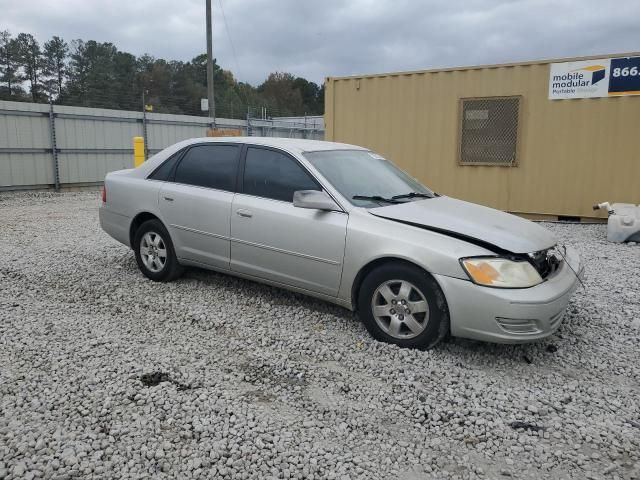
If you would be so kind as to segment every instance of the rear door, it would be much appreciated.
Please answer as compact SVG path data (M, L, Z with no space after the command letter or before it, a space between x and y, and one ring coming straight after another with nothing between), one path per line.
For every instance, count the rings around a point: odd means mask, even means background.
M342 212L331 212L293 207L293 191L300 190L321 189L320 185L296 159L278 150L251 146L246 149L241 192L234 197L231 219L231 269L240 272L331 296L337 295L341 277L348 216Z
M167 182L163 184L159 194L160 211L170 233L178 257L211 266L228 269L230 256L230 220L231 206L235 190L241 144L228 144L210 143L191 146L182 156L173 170Z

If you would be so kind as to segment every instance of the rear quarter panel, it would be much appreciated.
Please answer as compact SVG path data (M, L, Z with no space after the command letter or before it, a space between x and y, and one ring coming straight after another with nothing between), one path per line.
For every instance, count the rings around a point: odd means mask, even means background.
M158 206L158 195L162 182L135 177L130 175L131 169L109 173L105 179L105 186L107 193L107 201L101 208L101 223L104 229L116 239L129 246L129 229L134 218L139 214L145 212L151 213L162 220ZM118 230L113 232L108 230L106 223L112 224L111 229Z

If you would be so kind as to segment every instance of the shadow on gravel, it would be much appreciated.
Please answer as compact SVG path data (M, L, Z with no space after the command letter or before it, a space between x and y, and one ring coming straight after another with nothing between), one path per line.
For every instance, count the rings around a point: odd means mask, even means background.
M522 344L501 344L484 342L461 338L451 337L446 343L436 347L448 350L451 354L473 354L477 360L484 364L492 364L496 361L505 362L523 363L528 365L545 363L547 359L552 359L559 348L555 343L557 341L562 341L561 333L557 332L559 336L542 341Z
M330 314L340 321L360 323L357 314L339 306L298 293L221 273L195 267L189 267L183 277L175 282L187 284L195 281L203 284L212 289L218 288L237 292L238 296L253 299L258 296L263 298L263 301L272 305L289 306L298 306L308 311L309 315L318 314ZM450 338L444 345L440 345L435 349L455 356L472 354L478 364L493 365L498 361L503 362L522 363L530 365L545 363L545 357L549 359L558 351L558 347L553 343L562 341L561 329L553 337L545 341L519 345L507 344L494 344L460 338ZM137 270L132 255L127 262L127 269ZM253 377L252 373L246 372L249 377ZM164 379L159 381L172 381Z
M345 319L356 319L355 315L347 309L331 303L316 299L310 296L290 291L283 288L276 287L222 273L212 271L195 267L189 267L183 277L186 280L195 280L211 286L212 288L239 289L241 293L253 298L250 293L252 289L258 290L265 296L265 300L275 304L295 306L300 306L313 312L318 313L329 313Z
M528 422L518 421L514 421L509 424L512 429L517 430L524 430L536 432L545 430L545 427L536 425Z
M146 387L153 387L157 386L161 383L165 382L169 382L175 385L178 391L182 391L189 390L196 388L190 385L186 385L176 381L167 373L163 372L154 372L152 373L148 373L141 375L140 380L142 384Z

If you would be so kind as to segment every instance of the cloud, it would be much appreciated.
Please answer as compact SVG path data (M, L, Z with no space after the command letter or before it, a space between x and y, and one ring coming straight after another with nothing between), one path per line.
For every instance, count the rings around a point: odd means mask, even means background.
M258 84L272 71L286 71L320 82L327 76L333 76L506 62L631 51L637 48L637 20L640 16L640 3L636 0L616 0L614 9L609 2L591 0L328 0L320 1L286 0L214 0L214 51L219 63L243 81ZM114 43L119 49L138 55L145 53L167 59L188 60L205 51L205 9L203 0L104 0L100 2L85 0L32 0L26 1L0 0L0 29L9 29L12 33L31 32L43 43L54 34L68 41L78 38ZM225 28L220 1L223 7L229 30Z

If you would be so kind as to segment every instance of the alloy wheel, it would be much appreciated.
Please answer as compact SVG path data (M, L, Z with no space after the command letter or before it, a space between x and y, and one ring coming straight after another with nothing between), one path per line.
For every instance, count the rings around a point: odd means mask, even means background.
M158 273L165 267L167 260L167 249L164 240L157 232L150 231L145 233L140 242L140 256L145 267L153 273Z
M424 331L429 321L429 305L423 293L413 284L405 280L389 280L381 284L374 292L372 299L371 306L374 318L380 328L390 336L400 339L408 339L416 337Z

